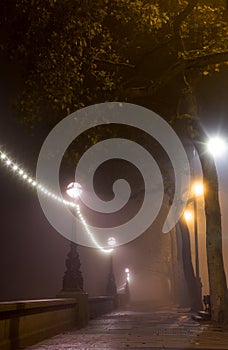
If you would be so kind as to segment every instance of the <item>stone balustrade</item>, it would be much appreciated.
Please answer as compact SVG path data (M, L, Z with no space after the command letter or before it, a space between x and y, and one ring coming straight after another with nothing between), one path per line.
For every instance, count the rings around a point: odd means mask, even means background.
M80 297L70 298L47 299L41 300L30 300L10 302L0 302L0 350L16 350L25 348L42 340L71 328L80 328L86 325L88 318L94 318L111 311L116 307L116 298L110 296L106 296L86 298L85 297L81 298ZM87 305L80 305L83 303L87 303Z

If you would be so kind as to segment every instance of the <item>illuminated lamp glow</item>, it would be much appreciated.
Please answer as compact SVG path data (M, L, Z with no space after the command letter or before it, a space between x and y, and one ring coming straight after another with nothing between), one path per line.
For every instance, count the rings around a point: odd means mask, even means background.
M76 182L71 182L67 187L66 193L72 198L75 199L79 197L82 192L82 188L80 184Z
M184 215L185 220L188 222L192 220L193 219L193 215L192 211L188 210L185 210Z
M214 156L222 156L227 150L227 144L224 139L221 138L216 136L209 139L207 143L207 148L210 153Z
M117 242L116 241L115 237L109 237L107 241L108 245L113 247L114 246L115 246Z
M204 193L204 187L202 183L201 182L197 182L193 185L192 190L193 188L193 193L197 196L203 195Z

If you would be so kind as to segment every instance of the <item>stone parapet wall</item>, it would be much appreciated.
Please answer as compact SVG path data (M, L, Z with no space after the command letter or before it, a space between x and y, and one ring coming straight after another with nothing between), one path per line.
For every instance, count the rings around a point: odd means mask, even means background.
M97 296L95 297L90 297L89 300L89 315L90 319L93 319L100 316L101 315L110 312L116 308L117 306L117 298L112 296Z
M17 350L25 348L42 340L62 332L71 328L80 328L86 325L89 318L94 318L111 311L116 307L117 298L110 296L100 296L87 298L85 293L80 296L78 292L75 298L66 298L35 300L30 300L10 302L0 302L0 350Z
M0 302L0 350L15 350L23 348L70 328L77 327L78 303L73 299L47 299L43 300L34 300L11 302Z

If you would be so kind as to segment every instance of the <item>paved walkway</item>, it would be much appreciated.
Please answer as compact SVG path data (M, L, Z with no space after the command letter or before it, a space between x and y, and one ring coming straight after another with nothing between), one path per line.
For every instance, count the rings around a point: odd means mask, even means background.
M164 308L151 311L132 311L130 310L116 311L99 318L90 321L88 326L82 329L69 331L58 335L29 348L31 350L96 350L122 350L124 349L139 350L154 349L152 350L165 349L205 349L228 349L228 329L224 329L220 327L214 327L210 326L206 323L199 324L191 319L191 315L187 310L174 308Z

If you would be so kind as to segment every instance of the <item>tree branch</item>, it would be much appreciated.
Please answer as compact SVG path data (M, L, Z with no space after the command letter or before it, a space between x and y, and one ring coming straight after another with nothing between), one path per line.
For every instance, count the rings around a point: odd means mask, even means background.
M183 60L181 61L179 60L176 62L167 69L157 80L153 81L145 86L136 87L125 89L123 93L126 97L129 93L131 97L138 97L142 96L146 97L147 96L151 96L155 93L162 87L164 86L169 82L184 69L184 62Z
M155 54L153 53L157 52L165 47L166 47L174 42L178 39L180 39L180 28L181 24L193 10L199 1L200 0L190 0L182 12L179 13L173 20L173 36L165 40L161 40L161 42L150 50L143 54L143 55L138 61L136 65L137 66L143 62L148 55ZM170 24L165 24L165 29L166 27L170 28Z
M186 68L192 68L201 67L212 64L220 63L228 61L228 50L224 51L222 51L210 54L204 55L197 57L190 58L185 60Z
M124 95L130 94L130 97L151 96L157 92L161 88L167 84L179 74L186 69L199 68L212 64L220 63L228 61L228 51L223 51L221 52L215 53L187 59L180 59L172 65L156 80L145 86L130 88L125 90Z
M198 2L198 0L190 0L187 5L182 12L178 14L175 18L173 22L174 31L174 35L178 35L179 29L181 25L181 24L188 16L193 10L197 4Z
M137 66L123 62L119 62L108 60L96 58L94 58L94 61L96 61L109 64L119 66L127 67L133 69L137 68L135 67Z

